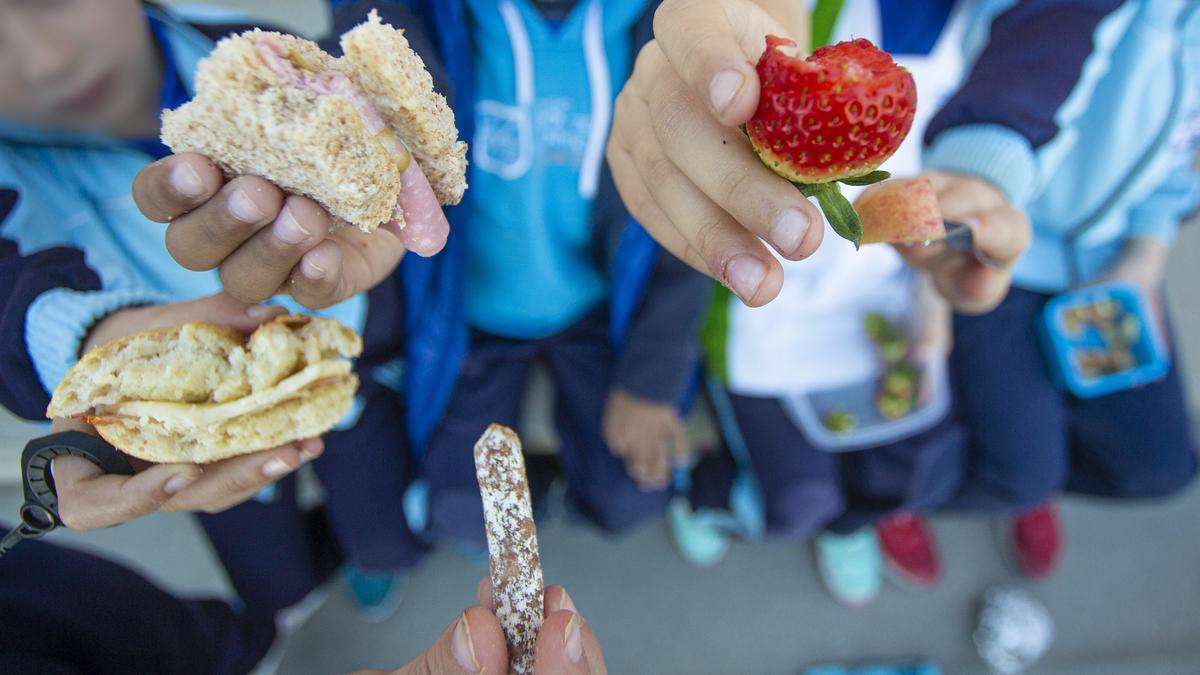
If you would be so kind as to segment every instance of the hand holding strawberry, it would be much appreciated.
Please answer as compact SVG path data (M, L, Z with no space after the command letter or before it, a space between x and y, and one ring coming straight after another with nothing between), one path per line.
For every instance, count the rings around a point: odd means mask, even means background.
M668 252L728 286L746 305L757 308L778 296L785 274L780 259L801 260L816 252L825 231L818 208L763 161L746 141L747 126L761 105L762 79L754 64L763 57L764 35L784 35L789 31L751 0L663 0L654 16L655 39L643 47L616 102L607 153L614 183L631 214ZM1010 268L1029 245L1031 230L1027 218L993 190L984 189L984 200L960 199L962 189L974 194L978 179L965 176L928 175L945 218L971 225L977 250L1000 266L979 263L975 255L951 250L944 245L899 247L909 262L931 273L940 292L960 311L986 311L1001 301L1010 283ZM874 66L853 68L845 67L875 83ZM801 25L791 36L803 45L809 41ZM828 194L836 185L804 189L826 191L826 203L839 201ZM828 99L830 112L845 88ZM859 83L850 90L878 91ZM908 133L910 121L896 129ZM898 76L912 87L906 72ZM791 138L781 139L781 153Z
M801 260L814 254L826 231L818 206L761 162L742 131L758 106L760 87L754 65L762 53L765 34L786 34L806 42L802 29L792 33L751 0L663 0L655 14L655 39L643 47L616 102L607 155L614 182L631 214L670 253L728 286L749 306L761 306L778 295L785 274L780 259Z
M779 175L794 183L807 196L815 196L836 233L860 246L863 228L851 204L841 195L838 182L861 186L884 180L889 174L875 169L896 151L911 128L916 106L916 86L911 74L867 40L861 39L820 48L806 59L800 59L794 41L771 35L756 68L762 85L757 111L746 125L746 132L762 161Z

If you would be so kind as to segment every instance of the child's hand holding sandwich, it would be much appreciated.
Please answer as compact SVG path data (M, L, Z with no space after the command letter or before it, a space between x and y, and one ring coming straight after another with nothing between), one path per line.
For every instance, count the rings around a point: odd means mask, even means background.
M256 303L283 292L310 309L325 308L371 288L391 273L407 250L424 257L438 253L446 243L450 228L441 206L459 203L466 186L466 144L459 140L453 113L401 31L383 23L373 11L366 22L341 36L342 58L333 58L314 43L293 36L255 30L224 39L197 67L195 96L190 102L162 114L162 139L176 154L150 165L134 179L133 197L148 219L170 223L165 237L169 252L184 267L194 270L219 269L224 287L239 300Z
M219 269L224 287L231 295L244 302L260 302L281 292L292 296L301 304L314 310L328 307L372 288L395 269L407 249L398 236L384 227L370 234L351 227L330 233L331 215L311 198L286 193L268 180L255 176L242 176L226 181L221 172L208 158L191 152L166 157L143 170L134 181L133 194L140 209L149 219L169 223L165 243L174 260L191 270Z
M66 525L74 530L89 530L112 526L158 511L196 511L214 513L230 508L251 498L264 487L280 479L321 455L324 448L320 438L311 438L202 465L184 462L147 463L131 457L131 462L139 472L133 476L108 475L90 461L74 457L61 457L54 460L52 467L61 515ZM249 333L262 324L285 313L281 308L241 303L224 293L193 301L128 309L114 313L97 324L87 336L84 351L120 338L150 329L174 327L187 322L202 322L230 327L241 333ZM81 419L58 418L53 421L53 431L80 430L95 434L96 430Z

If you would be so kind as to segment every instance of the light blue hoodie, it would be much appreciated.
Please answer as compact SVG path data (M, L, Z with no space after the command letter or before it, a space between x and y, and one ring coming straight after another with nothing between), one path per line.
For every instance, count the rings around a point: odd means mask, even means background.
M976 174L996 184L1015 205L1026 209L1035 227L1032 246L1013 271L1015 285L1052 294L1104 275L1130 238L1152 238L1171 244L1181 218L1200 203L1200 181L1190 165L1194 157L1200 97L1200 0L1095 1L1091 2L983 0L980 17L984 18L967 49L976 58L973 72L957 95L940 111L926 136L925 168Z
M607 282L594 231L592 202L597 193L614 98L631 70L633 26L645 11L647 0L580 0L564 21L552 26L528 0L467 0L475 75L475 133L472 144L470 220L466 282L467 318L474 327L511 338L536 339L563 330L592 310L608 295Z

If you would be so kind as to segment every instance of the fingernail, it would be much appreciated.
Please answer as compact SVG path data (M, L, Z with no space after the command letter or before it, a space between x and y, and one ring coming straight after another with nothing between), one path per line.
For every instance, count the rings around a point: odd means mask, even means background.
M564 650L569 661L574 664L580 664L582 660L582 640L579 615L574 613L565 630L564 637Z
M268 478L275 479L283 476L292 471L294 469L279 458L271 458L263 467L262 471L264 476Z
M312 260L312 256L307 255L302 258L300 265L300 269L303 276L309 279L316 280L323 278L326 274L326 270Z
M273 224L273 233L280 240L288 244L298 244L303 242L311 237L311 233L302 226L294 216L289 207L284 207Z
M204 191L203 181L195 169L185 162L180 162L171 169L169 179L173 189L180 195L187 198L195 198L200 196Z
M810 220L799 209L788 209L783 211L769 232L769 239L779 252L788 256L794 255L810 226Z
M246 313L249 318L256 320L263 320L274 316L278 310L276 306L257 304L247 307Z
M476 658L465 612L456 624L452 639L452 654L459 667L464 671L470 673L479 673L481 668Z
M737 95L746 80L738 70L727 69L720 72L713 77L710 83L710 103L713 109L719 114L724 113Z
M233 217L241 222L250 224L257 223L263 220L265 216L261 210L244 189L239 188L233 191L230 195L227 204L228 210Z
M573 612L577 614L578 611L571 598L565 589L562 590L561 609Z
M174 495L181 491L196 480L197 476L189 473L180 473L171 477L164 486L165 493L169 495Z
M727 263L725 270L725 280L727 284L744 302L748 303L754 297L765 278L767 270L766 265L754 255L742 254L736 256Z

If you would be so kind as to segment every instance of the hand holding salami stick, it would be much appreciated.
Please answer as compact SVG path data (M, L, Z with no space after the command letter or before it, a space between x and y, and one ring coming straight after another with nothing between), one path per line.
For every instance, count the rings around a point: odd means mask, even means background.
M520 439L511 429L492 423L475 445L474 452L477 475L483 502L489 554L489 566L495 612L502 625L510 650L510 673L521 675L532 673L538 633L542 625L544 583Z
M489 549L490 574L476 588L477 606L468 609L438 637L424 653L390 675L485 673L528 673L564 675L599 675L607 672L604 658L594 633L562 586L544 587L520 438L511 429L492 423L475 445L475 461L483 502ZM362 671L356 675L385 675L385 671Z

